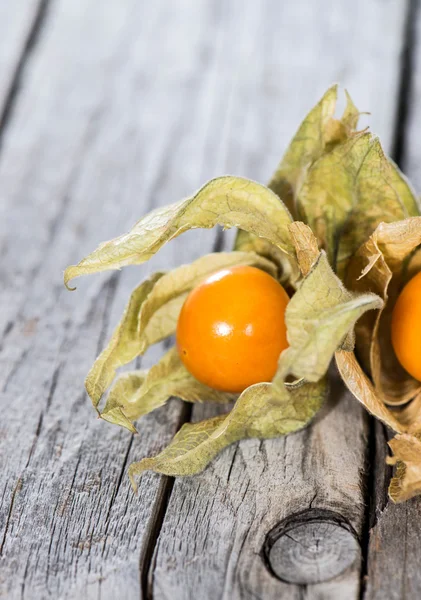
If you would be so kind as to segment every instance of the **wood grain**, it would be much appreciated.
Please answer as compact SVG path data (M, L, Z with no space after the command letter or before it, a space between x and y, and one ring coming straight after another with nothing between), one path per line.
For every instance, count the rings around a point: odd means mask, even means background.
M0 14L10 25L0 38L0 112L6 115L0 135L0 255L0 406L0 595L9 598L139 598L259 598L357 599L360 585L360 559L355 545L355 558L339 566L334 559L322 578L336 577L328 582L291 585L277 579L262 552L269 532L284 520L300 526L304 513L360 538L366 518L366 471L368 419L357 403L335 382L331 399L312 427L281 440L240 442L223 452L201 476L175 481L149 473L141 479L139 496L133 496L125 473L128 463L161 450L186 415L177 400L142 420L137 437L96 420L82 387L84 375L118 319L131 288L150 271L186 262L223 243L220 234L192 232L177 240L144 267L78 282L78 291L72 295L62 287L62 270L104 240L120 233L150 208L182 198L212 176L228 172L266 181L301 118L332 81L346 83L361 110L373 110L372 128L391 146L398 85L399 58L407 2L396 0L298 2L198 0L142 2L135 0L16 0L2 3ZM316 529L317 551L333 530ZM194 409L195 420L214 414L211 406ZM151 365L163 349L154 348L142 364ZM311 569L320 573L322 555L316 552ZM308 529L299 540L310 551ZM223 242L229 248L232 233Z
M168 3L139 3L135 1L64 0L51 5L47 24L33 53L5 135L0 164L0 190L1 281L6 293L1 294L1 333L0 373L2 417L0 440L1 471L0 496L0 593L7 598L116 598L138 598L140 594L139 558L166 494L166 479L148 474L134 498L126 474L127 463L158 451L173 435L183 413L177 400L144 420L136 437L97 420L83 389L83 377L117 321L132 287L152 269L167 268L193 259L216 245L215 232L178 240L147 267L81 281L72 295L63 288L62 271L101 241L122 232L151 207L180 199L213 174L217 151L224 148L218 129L209 124L224 121L227 105L220 101L222 48L229 32L222 28L218 44L206 32L213 8L211 1L198 8L190 2L179 2L176 10L168 10ZM161 349L156 349L145 358L144 365L153 363ZM164 34L167 43L163 46L155 31ZM208 68L201 74L202 60Z
M317 511L327 509L344 518L357 532L361 531L364 514L364 501L362 492L367 434L367 418L363 412L355 409L355 402L335 379L329 401L310 427L301 432L276 440L263 441L249 440L232 446L221 454L202 475L176 481L162 528L152 573L153 598L169 598L172 592L178 598L188 598L199 588L205 597L244 598L299 598L300 586L292 586L278 580L262 559L268 533L285 519L300 516L303 510ZM357 557L354 567L328 586L330 597L356 597L359 585L359 562ZM211 407L195 411L195 417L210 416ZM306 549L312 545L311 539L307 538ZM316 584L315 589L314 594L320 593Z
M376 462L374 472L375 476L373 490L373 518L369 534L367 564L367 572L363 599L378 600L385 598L392 600L399 600L409 598L418 598L421 592L421 579L418 567L420 548L419 541L421 532L419 518L421 504L419 498L414 498L402 504L396 505L388 499L387 490L392 472L391 468L384 468L382 464L388 452L386 442L392 436L392 432L388 431L378 423L376 429Z
M277 559L277 569L283 580L298 581L305 585L291 585L277 579L264 558L263 550L268 533L285 519L295 518L298 523L303 510L317 516L319 510L330 510L362 539L367 518L366 496L369 420L360 406L338 385L326 410L308 430L278 440L241 442L222 453L201 476L175 482L150 571L149 580L150 597L188 599L200 593L202 598L302 598L334 598L355 599L359 597L362 566L359 549L351 541L353 561L347 556L342 565L340 547L332 547L334 557L318 580L325 579L324 583L312 583L298 574L298 563L285 565L280 554ZM271 62L273 87L269 96L262 86L252 100L253 119L243 132L244 150L235 156L242 173L262 180L268 174L267 161L276 153L275 164L292 131L286 132L292 122L297 123L305 112L302 102L314 94L320 81L340 79L350 90L359 106L372 106L377 117L372 129L380 134L389 148L393 137L393 119L398 97L399 61L404 21L401 4L389 3L386 7L377 3L352 3L353 13L365 18L348 20L349 3L324 3L324 11L317 5L317 18L307 2L283 3L282 9L267 0L253 14L252 9L243 16L247 37L251 38L251 31L262 31L253 53L262 73ZM276 114L278 110L282 114L271 123L280 123L280 128L263 129L264 139L255 126L260 114ZM311 552L314 528L305 528L299 543L304 543L303 553ZM380 56L372 50L380 41L387 60L387 67L374 64ZM329 30L329 36L317 36L318 53L314 45L314 23L318 18L320 29ZM194 407L194 418L198 420L214 413L208 408ZM278 14L276 33L270 29L263 15ZM322 555L315 555L312 569L316 570L326 564ZM247 64L247 68L259 83L259 73ZM385 73L385 79L373 76L378 67ZM384 28L392 32L385 46ZM347 23L346 28L336 28L332 23ZM326 543L332 531L324 527ZM296 52L290 53L293 35ZM351 44L353 48L352 58L346 50ZM320 54L329 58L319 63ZM295 114L300 103L301 115Z
M379 520L370 535L369 562L366 592L364 598L379 600L385 598L392 600L419 598L421 589L421 577L419 569L420 543L421 529L419 516L421 503L419 499L412 499L404 504L398 505L388 504L380 516Z

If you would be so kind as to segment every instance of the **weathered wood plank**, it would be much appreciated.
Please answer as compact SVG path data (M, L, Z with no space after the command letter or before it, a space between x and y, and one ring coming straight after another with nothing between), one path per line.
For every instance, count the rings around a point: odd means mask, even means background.
M379 600L386 598L392 600L400 600L408 598L419 598L421 589L421 577L419 568L420 558L420 538L421 534L420 515L420 503L419 498L400 505L388 504L370 535L368 582L364 598Z
M376 481L377 512L369 540L366 590L364 596L364 600L381 600L385 598L396 600L421 597L421 576L419 566L421 558L421 548L420 544L421 534L421 498L412 499L403 504L396 505L387 500L387 489L392 469L380 469L380 480ZM419 2L413 2L410 25L407 37L408 51L407 69L412 68L411 73L404 71L406 96L401 117L407 117L406 122L401 123L402 154L399 158L403 169L408 175L418 191L421 189L421 179L419 167L421 156L421 147L418 133L421 123L421 110L418 99L421 92L421 12ZM376 463L380 466L387 454L386 441L391 434L379 427L376 436L377 448ZM386 474L386 478L381 477L382 471Z
M330 403L309 429L280 440L241 442L224 451L202 475L175 482L149 574L150 595L156 599L218 598L308 598L357 599L360 592L361 558L353 540L362 537L367 514L365 487L368 473L366 466L369 421L365 413L342 387L334 387ZM399 85L399 62L405 16L401 3L356 2L316 3L277 3L267 0L254 9L241 10L242 24L236 48L244 48L244 66L253 85L248 118L238 129L242 138L235 136L235 149L225 158L230 170L263 180L270 174L269 162L274 166L300 118L328 81L338 79L348 87L361 109L374 109L373 130L380 134L389 150L393 140L393 124ZM267 536L279 523L292 538L288 553L290 558L298 548L297 539L304 547L286 573L282 553L273 556L274 566L268 570ZM347 532L341 538L345 544L331 545L330 517L322 512L331 509L337 528L345 518ZM194 420L214 414L211 408L194 407ZM304 533L299 528L309 515L317 520ZM299 573L300 561L309 560L307 574ZM347 569L339 575L338 563L345 555ZM274 570L296 585L275 578ZM253 40L253 50L243 39ZM291 517L296 530L291 534ZM331 552L336 560L326 560ZM233 127L240 121L234 116Z
M302 432L278 440L262 441L254 440L242 442L225 451L201 476L176 481L159 540L157 555L153 570L153 598L189 598L200 591L204 598L218 597L231 598L300 598L300 587L279 581L267 567L262 557L267 534L282 521L297 514L297 525L301 522L302 511L328 509L346 517L357 532L361 531L364 514L364 502L361 491L363 483L367 421L363 412L354 409L355 401L336 385L329 403L311 427ZM314 584L313 596L357 598L360 571L350 555L354 568L321 590ZM313 552L307 571L322 567L322 557ZM273 564L280 570L282 563L276 563L276 556ZM197 417L203 417L203 411L195 411ZM207 407L206 413L209 417L212 411ZM287 534L296 539L294 531Z
M389 435L382 427L378 427L376 433L377 454L376 455L377 477L375 489L376 509L376 517L372 524L369 537L366 584L364 599L377 600L385 598L392 600L399 600L407 598L419 598L421 591L421 577L419 572L420 552L420 546L419 542L421 533L420 516L421 503L418 497L397 506L387 499L387 489L392 469L383 468L382 464L387 454L386 441Z
M0 169L2 258L1 280L9 286L0 311L5 336L0 357L3 382L2 406L12 406L1 424L0 456L9 456L2 477L0 518L2 551L0 584L7 597L138 597L138 559L154 512L161 505L162 479L149 474L143 480L139 498L134 500L123 473L127 462L158 450L173 432L181 413L177 404L145 419L137 439L94 420L80 385L87 368L115 322L131 287L138 280L139 270L80 283L77 297L62 291L60 270L102 239L121 231L152 203L163 203L188 193L205 178L226 170L265 180L314 93L315 97L346 68L349 86L362 109L376 108L374 128L390 141L396 84L396 66L401 18L394 5L386 10L370 3L366 40L357 51L371 56L370 62L340 62L335 50L342 47L345 32L334 33L337 24L363 10L359 3L350 8L327 3L320 29L315 28L316 7L280 7L274 2L251 5L181 2L173 12L164 1L140 7L133 1L104 3L67 1L53 5L48 29L37 51L7 132ZM259 554L269 525L301 507L348 508L342 469L351 461L346 480L355 482L348 492L358 502L346 516L359 531L363 516L359 486L364 454L365 416L346 398L312 429L285 440L260 443L251 441L227 451L204 476L177 483L161 539L168 541L177 523L180 548L160 545L154 582L156 595L185 596L191 591L201 597L242 593L242 597L301 596L301 588L281 584L264 570ZM303 439L316 447L335 434L336 447L345 451L338 459L328 452L326 469L337 488L329 500L317 477L315 454L302 452ZM168 266L185 261L211 247L214 238L193 236L162 253L153 266ZM359 583L355 568L332 583L308 587L309 597L354 597ZM289 493L301 457L305 474L313 470L302 497L297 491L294 506L277 505L276 484ZM307 45L328 50L322 74L316 69ZM370 29L387 31L381 57L372 56L378 42ZM291 47L298 49L290 58L295 70L287 73L280 62ZM279 28L276 11L283 11L284 27ZM295 28L289 11L300 13ZM380 72L383 84L366 74ZM348 428L335 429L336 419ZM193 513L183 522L189 505ZM259 479L257 465L266 473ZM322 25L331 37L321 35Z
M143 420L137 437L96 420L83 390L83 377L120 315L131 288L151 270L188 262L214 246L216 233L181 238L146 267L79 282L76 294L69 294L62 286L62 270L100 242L123 231L152 206L179 199L217 171L216 156L225 147L216 123L225 122L228 108L219 95L229 77L222 50L228 47L232 31L210 1L199 4L183 0L173 10L166 2L140 3L135 0L103 2L99 0L63 0L50 6L48 23L34 52L5 134L0 163L0 227L1 249L0 277L4 292L0 301L1 332L0 373L2 420L0 427L0 554L0 593L8 598L116 598L140 597L139 557L165 492L165 479L151 474L142 481L138 498L133 496L125 472L128 463L146 454L156 453L172 436L183 413L177 401ZM218 34L215 40L208 25L213 16ZM147 366L156 358L157 349L144 359ZM238 58L228 68L236 73Z

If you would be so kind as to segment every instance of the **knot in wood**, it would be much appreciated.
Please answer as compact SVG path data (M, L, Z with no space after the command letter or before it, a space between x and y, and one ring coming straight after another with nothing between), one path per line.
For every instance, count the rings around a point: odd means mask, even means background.
M331 579L339 575L354 563L360 555L360 546L355 532L350 524L339 514L328 510L311 509L291 516L281 522L268 533L263 550L267 563L274 574L280 579L288 583L301 584L320 583Z

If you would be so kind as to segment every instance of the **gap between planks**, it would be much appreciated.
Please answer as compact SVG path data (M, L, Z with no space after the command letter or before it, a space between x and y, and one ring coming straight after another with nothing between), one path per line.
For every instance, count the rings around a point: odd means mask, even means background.
M401 169L405 169L405 157L407 143L408 121L411 94L413 84L416 32L416 25L418 13L420 7L419 0L409 0L405 23L402 53L400 63L400 71L399 90L392 142L391 156Z
M45 26L50 6L53 0L39 0L32 24L28 31L26 39L20 53L20 56L13 75L10 86L3 101L3 107L0 116L0 153L3 143L4 136L13 111L14 107L22 85L24 80L24 72L29 60L41 37Z
M153 511L147 530L145 537L145 543L142 549L139 562L140 586L142 596L142 600L152 600L152 586L149 585L149 574L153 565L155 550L175 481L175 477L162 475L156 502ZM178 431L186 423L191 421L193 409L193 405L184 401L176 429ZM222 228L218 228L212 251L219 252L223 250L224 246L225 233Z

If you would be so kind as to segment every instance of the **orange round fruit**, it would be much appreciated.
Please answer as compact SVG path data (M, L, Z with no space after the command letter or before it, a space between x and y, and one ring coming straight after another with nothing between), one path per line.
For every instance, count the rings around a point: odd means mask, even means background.
M399 361L406 371L416 379L421 380L421 271L409 281L400 294L393 310L391 328L392 345Z
M275 374L280 353L288 346L286 334L285 311L289 298L283 287L271 276L258 268L247 266L239 266L221 270L212 275L190 292L182 308L178 321L176 336L177 346L180 357L186 368L196 379L212 388L228 392L239 393L252 384L271 381Z

